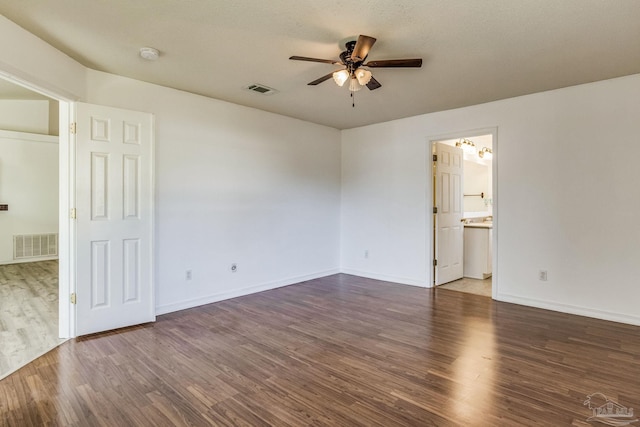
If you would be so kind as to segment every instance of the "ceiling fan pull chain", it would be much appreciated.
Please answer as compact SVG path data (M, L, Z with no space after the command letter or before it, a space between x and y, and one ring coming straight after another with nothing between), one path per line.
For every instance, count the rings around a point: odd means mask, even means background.
M351 92L352 103L352 107L355 108L355 99L354 92Z

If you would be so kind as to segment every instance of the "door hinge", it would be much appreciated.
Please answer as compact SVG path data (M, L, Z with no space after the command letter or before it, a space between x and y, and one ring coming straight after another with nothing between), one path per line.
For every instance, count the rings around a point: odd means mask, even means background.
M70 122L70 133L72 134L76 134L76 122L72 122L71 124Z
M433 157L433 161L436 162L437 162L437 155L434 154Z
M76 304L76 293L72 293L70 297L70 300L71 304Z
M71 208L70 211L70 218L72 219L76 219L77 217L77 215L76 208Z
M434 259L433 263L434 267L437 266L438 262L437 263L437 259Z
M438 209L437 207L433 207L433 214L437 214L438 213Z

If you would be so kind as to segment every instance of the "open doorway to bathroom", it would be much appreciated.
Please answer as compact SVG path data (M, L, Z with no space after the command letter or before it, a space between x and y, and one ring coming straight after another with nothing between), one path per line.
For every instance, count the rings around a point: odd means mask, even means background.
M432 181L433 187L433 285L446 289L492 297L493 293L494 199L493 155L495 143L495 131L486 131L432 141L433 167Z
M59 270L58 266L59 236L59 102L55 100L4 80L0 80L0 180L0 289L0 379L63 342L59 337Z

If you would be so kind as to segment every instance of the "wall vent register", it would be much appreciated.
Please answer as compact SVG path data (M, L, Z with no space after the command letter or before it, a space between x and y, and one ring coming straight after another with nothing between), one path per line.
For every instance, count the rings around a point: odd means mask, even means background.
M46 234L20 235L14 235L14 260L29 258L47 257L58 256L58 233L48 233Z

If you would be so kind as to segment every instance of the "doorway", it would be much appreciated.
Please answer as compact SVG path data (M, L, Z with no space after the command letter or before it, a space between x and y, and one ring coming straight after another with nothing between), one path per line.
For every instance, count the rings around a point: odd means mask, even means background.
M493 297L497 296L497 281L493 274L496 264L496 229L494 220L497 212L494 195L497 191L496 180L497 165L495 159L497 129L491 128L448 135L430 139L432 200L433 213L431 223L432 265L431 286L446 289Z
M59 325L60 287L58 260L60 239L59 220L60 209L59 176L59 104L57 100L0 78L0 107L3 111L0 134L0 203L2 207L0 214L0 337L3 345L0 349L0 379L61 343Z
M77 102L65 95L37 86L0 68L0 78L58 101L59 113L59 332L60 338L72 338L78 335L118 328L155 320L153 268L154 180L154 119L153 114ZM110 242L96 235L101 233L109 235L109 231L119 232L118 241ZM92 144L99 144L100 148L87 154L86 147ZM90 255L90 267L77 259ZM82 318L82 326L92 325L89 330L77 327L78 318Z

